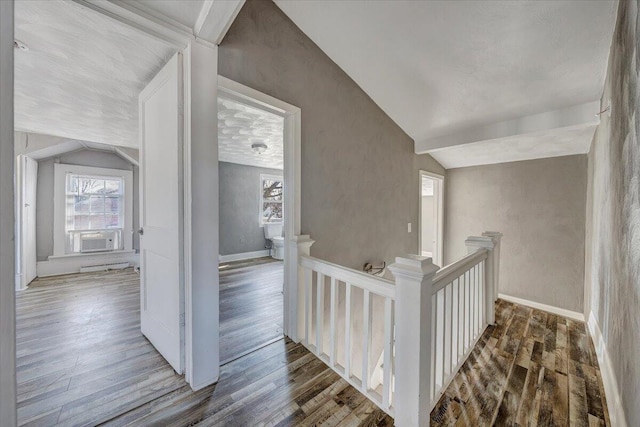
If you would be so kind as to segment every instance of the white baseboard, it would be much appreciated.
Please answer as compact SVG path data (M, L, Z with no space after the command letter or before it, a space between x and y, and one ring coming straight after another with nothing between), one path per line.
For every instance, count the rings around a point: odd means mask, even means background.
M237 261L256 258L265 257L270 255L270 251L266 249L264 250L233 254L223 255L219 255L219 262L228 262Z
M620 394L616 378L603 336L593 312L589 313L588 325L595 347L605 392L610 421L612 426L627 427L627 424Z
M532 301L511 296L499 293L498 298L518 304L538 309L544 311L559 315L575 320L582 321L584 322L585 320L584 314L577 312L553 306Z
M37 273L38 277L43 277L75 273L79 273L81 268L107 264L111 264L129 262L131 266L139 266L139 254L136 254L135 251L118 251L118 252L95 254L88 254L76 255L65 257L49 257L49 261L41 261L37 263Z

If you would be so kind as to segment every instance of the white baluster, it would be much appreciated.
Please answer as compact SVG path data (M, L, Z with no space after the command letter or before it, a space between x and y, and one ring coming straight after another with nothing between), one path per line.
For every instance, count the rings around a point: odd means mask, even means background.
M345 352L344 350L345 358L345 377L350 379L351 375L351 284L346 282L345 312Z
M363 333L362 356L362 390L366 392L369 386L369 354L371 343L371 298L370 291L364 289L363 310Z
M335 337L337 333L336 331L337 317L338 298L338 294L336 284L336 280L333 276L331 279L330 299L331 297L330 306L330 352L329 356L330 360L330 365L333 369L336 363L336 342Z
M316 301L316 351L319 356L323 354L323 337L324 315L324 285L325 277L322 273L318 273L317 275L316 292L317 290Z
M312 275L313 271L310 269L305 269L305 290L304 294L305 302L305 341L307 345L311 345L312 317Z
M393 323L394 319L393 306L393 302L391 298L385 298L384 317L384 347L383 352L384 356L383 363L383 404L384 408L389 408L391 404L391 388L393 359Z

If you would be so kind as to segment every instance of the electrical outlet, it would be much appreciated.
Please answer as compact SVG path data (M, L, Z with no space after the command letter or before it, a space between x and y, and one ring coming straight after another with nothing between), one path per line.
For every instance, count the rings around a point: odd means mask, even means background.
M412 223L409 222L407 226L408 233L411 233L412 231Z

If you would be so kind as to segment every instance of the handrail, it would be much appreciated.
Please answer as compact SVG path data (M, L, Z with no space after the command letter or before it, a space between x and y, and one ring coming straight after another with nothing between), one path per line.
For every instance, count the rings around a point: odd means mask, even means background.
M303 267L311 269L324 275L332 277L338 280L367 290L381 296L395 299L396 287L393 281L380 277L368 274L309 256L305 255L301 255L299 264Z
M436 292L463 274L472 267L484 260L487 259L489 252L487 249L481 249L464 257L455 262L444 267L437 271L433 278L432 285L432 292Z

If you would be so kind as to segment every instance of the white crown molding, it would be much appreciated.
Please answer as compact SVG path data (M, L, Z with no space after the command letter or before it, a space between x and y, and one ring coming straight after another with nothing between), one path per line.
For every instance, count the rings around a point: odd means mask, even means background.
M210 47L220 44L243 5L245 0L205 0L193 28L184 25L141 4L133 4L120 0L71 0L74 2L128 26L135 28L168 45L181 50L191 41Z
M76 3L117 21L124 25L135 28L160 41L177 49L184 49L190 40L195 40L193 30L178 23L168 18L152 12L140 6L135 7L131 5L120 1L112 0L71 0Z

